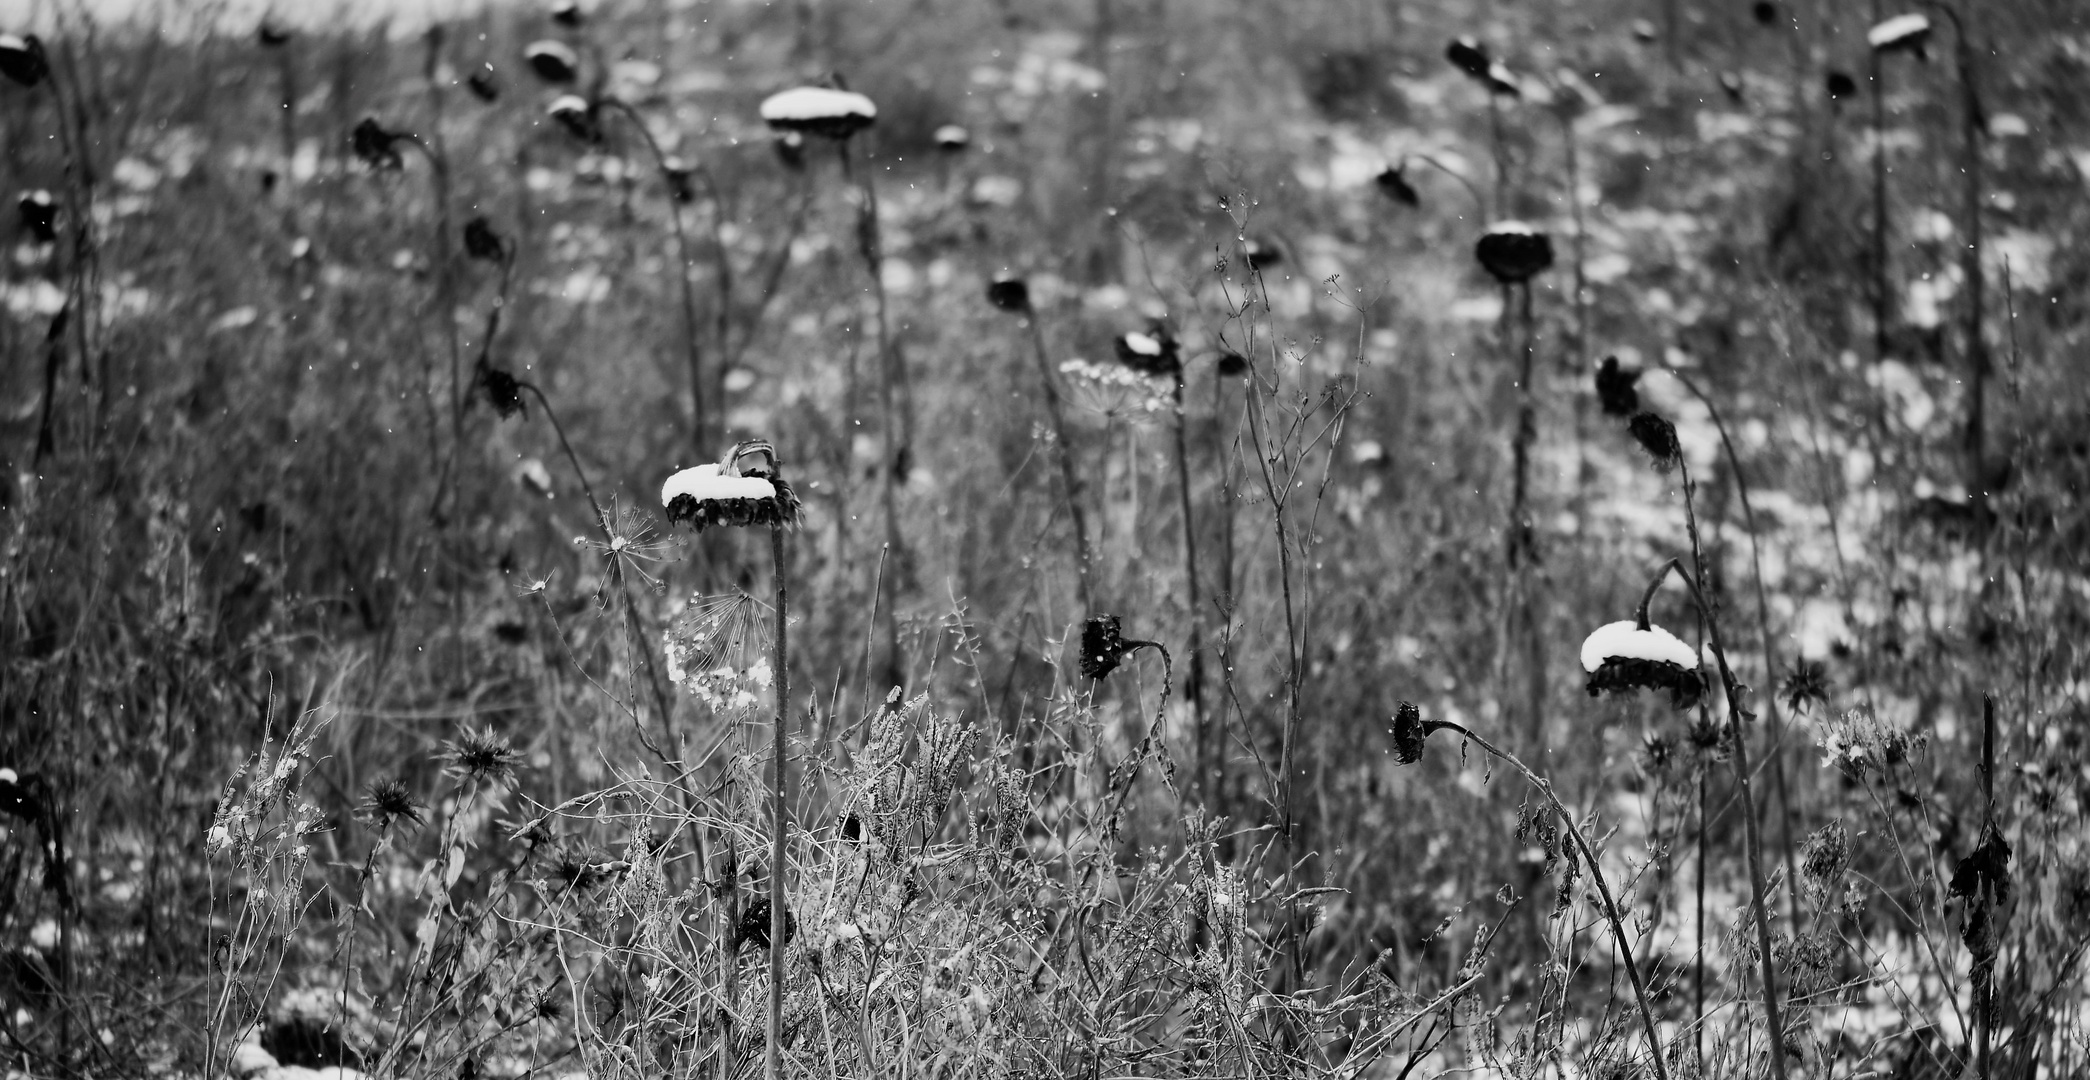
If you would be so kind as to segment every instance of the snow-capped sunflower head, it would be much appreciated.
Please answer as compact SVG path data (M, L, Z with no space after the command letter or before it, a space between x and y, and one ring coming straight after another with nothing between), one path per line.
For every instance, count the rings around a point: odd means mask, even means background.
M1490 274L1503 284L1523 283L1553 265L1554 253L1550 236L1527 223L1512 220L1493 223L1476 243L1475 252L1477 259Z
M595 108L587 99L575 94L565 94L555 99L547 108L547 114L578 139L590 144L600 142L601 132L597 120Z
M773 447L765 441L754 440L736 444L720 462L695 466L675 473L664 483L661 498L671 522L688 524L695 532L718 526L768 525L795 528L803 517L801 503L789 484L781 476Z
M0 34L0 74L24 87L33 87L41 83L49 74L47 55L39 38L33 34L22 35Z
M876 105L865 95L845 90L813 86L806 86L786 90L770 96L761 103L759 110L762 119L775 130L809 133L835 139L845 139L872 125L877 117Z
M1127 367L1146 375L1174 377L1180 375L1182 368L1177 340L1162 326L1156 325L1146 332L1129 332L1114 339L1116 358Z
M1695 706L1705 692L1705 681L1699 669L1698 656L1691 647L1660 627L1626 620L1601 626L1584 640L1579 658L1587 675L1586 689L1592 698L1605 693L1628 693L1643 689L1669 693L1671 703L1680 710Z
M1901 51L1911 52L1921 58L1932 30L1930 19L1922 13L1909 13L1888 18L1870 28L1867 34L1868 45L1875 51L1883 53Z
M937 128L933 134L933 138L939 150L949 153L959 153L968 148L971 141L970 133L964 127L954 124L946 124Z

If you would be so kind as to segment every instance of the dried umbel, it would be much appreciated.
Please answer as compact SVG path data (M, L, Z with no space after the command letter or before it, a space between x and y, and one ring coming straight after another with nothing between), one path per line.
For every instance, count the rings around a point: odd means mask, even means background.
M1697 704L1705 690L1705 681L1699 669L1698 657L1692 648L1662 628L1634 620L1626 620L1601 626L1584 640L1579 658L1587 675L1586 690L1593 698L1604 693L1627 694L1644 689L1667 693L1676 709L1687 709Z
M1165 328L1157 326L1147 333L1133 332L1118 336L1114 341L1117 359L1127 367L1146 375L1175 377L1180 375L1182 368L1177 342Z
M1553 247L1548 235L1521 221L1503 221L1492 224L1475 245L1475 255L1483 267L1499 281L1506 284L1522 283L1553 265L1554 259Z
M1675 470L1682 461L1682 451L1674 425L1657 414L1642 411L1633 415L1628 424L1628 431L1649 455L1656 471L1666 473Z
M1020 278L999 277L989 283L986 293L989 303L999 310L1022 313L1030 311L1030 297L1026 282Z
M1397 707L1391 730L1397 763L1403 765L1412 764L1421 760L1425 751L1427 731L1416 706L1403 700Z
M19 198L18 207L20 221L38 243L52 243L56 240L55 218L56 208L54 198L49 191L39 189L24 192Z
M790 485L782 477L771 446L765 441L749 441L735 445L720 463L701 465L675 473L664 483L661 498L671 522L687 524L697 532L711 527L761 525L796 527L802 518L802 505Z
M877 114L875 103L862 94L824 87L807 86L786 90L770 96L761 103L759 111L762 119L772 128L784 132L800 132L836 139L845 139L874 124Z
M0 74L23 87L36 87L49 76L49 65L43 44L36 35L0 34Z
M1374 182L1379 191L1400 204L1410 207L1418 207L1420 203L1419 193L1406 178L1403 167L1393 166L1385 169L1376 176Z
M350 145L355 156L370 168L381 171L396 171L404 166L397 144L403 135L388 131L373 117L364 117L351 132Z
M574 82L578 75L579 58L573 49L560 41L548 39L535 42L526 47L524 54L526 62L539 77L554 84L566 84Z
M1920 13L1910 13L1889 18L1873 26L1867 33L1867 42L1872 49L1879 53L1909 52L1920 58L1926 57L1925 49L1932 30L1932 25L1928 17Z
M1616 356L1607 356L1601 362L1595 374L1595 387L1602 410L1606 415L1629 417L1639 410L1639 398L1636 387L1641 372L1622 369Z

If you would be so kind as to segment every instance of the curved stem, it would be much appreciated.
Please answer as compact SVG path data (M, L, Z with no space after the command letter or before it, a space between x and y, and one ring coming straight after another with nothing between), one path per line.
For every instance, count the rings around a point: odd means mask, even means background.
M1472 182L1463 175L1447 166L1429 154L1417 153L1409 153L1406 157L1422 161L1432 166L1457 181L1473 199L1480 224L1485 225L1488 214L1487 200Z
M1613 932L1620 962L1625 966L1634 992L1658 1080L1667 1080L1668 1075L1661 1042L1647 994L1645 983L1634 957L1634 950L1627 936L1622 918L1596 856L1584 836L1572 813L1560 800L1549 781L1539 776L1513 754L1496 746L1470 729L1452 721L1424 720L1425 735L1436 730L1448 730L1477 745L1484 751L1514 768L1548 799L1568 824L1567 830L1581 854L1604 904L1604 914Z
M788 820L785 794L788 772L785 729L789 707L789 677L787 664L788 594L783 523L770 527L775 600L774 677L776 681L776 711L773 735L773 758L772 845L770 874L769 985L765 1055L765 1076L770 1080L783 1080L780 1050L784 952L788 912L785 906L786 832Z
M679 201L673 197L673 184L666 156L642 118L630 104L610 95L602 103L627 118L645 143L664 181L670 185L668 204L678 263L676 276L683 319L692 408L692 446L701 456L707 439L702 353L699 338L693 290L689 280L691 261Z

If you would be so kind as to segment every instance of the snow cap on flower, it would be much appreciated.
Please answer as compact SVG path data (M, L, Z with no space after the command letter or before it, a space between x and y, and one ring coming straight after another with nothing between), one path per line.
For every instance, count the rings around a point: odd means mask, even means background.
M33 87L41 83L50 73L44 48L39 38L33 34L22 35L0 34L0 74L24 87Z
M1933 25L1925 14L1910 13L1889 18L1873 26L1867 33L1867 41L1870 47L1879 52L1910 51L1921 56Z
M547 114L584 142L594 143L600 140L600 132L595 119L595 111L587 99L575 94L566 94L555 99L547 108Z
M1174 376L1181 372L1181 363L1176 341L1163 326L1156 325L1148 332L1130 332L1115 338L1114 345L1118 360L1126 366L1144 374L1159 376Z
M1677 709L1689 708L1697 703L1705 688L1695 650L1665 630L1653 625L1642 627L1636 620L1625 620L1600 627L1586 638L1579 655L1587 677L1586 689L1593 698L1604 692L1629 693L1640 688L1667 692Z
M661 498L670 522L687 523L697 531L716 526L772 525L796 526L801 514L800 502L789 484L779 474L772 446L758 440L736 444L719 463L700 465L674 473L663 485Z
M855 92L807 85L783 91L770 96L761 103L759 111L762 119L773 128L782 131L801 131L837 139L844 139L871 125L877 116L876 105L867 97Z
M578 73L579 57L571 47L560 41L546 39L529 44L524 51L525 60L538 76L548 82L561 84L574 82Z
M1522 97L1522 90L1519 78L1511 69L1500 61L1489 63L1483 80L1491 93L1511 97Z
M1666 473L1676 468L1682 461L1681 447L1674 424L1654 413L1642 411L1633 415L1628 424L1628 431L1650 455L1656 471Z
M1482 266L1499 281L1508 284L1527 281L1553 264L1554 254L1549 235L1524 222L1506 219L1490 225L1476 244L1475 253Z
M949 152L960 152L970 145L970 134L964 127L954 124L946 124L937 128L933 134L933 138L939 149Z

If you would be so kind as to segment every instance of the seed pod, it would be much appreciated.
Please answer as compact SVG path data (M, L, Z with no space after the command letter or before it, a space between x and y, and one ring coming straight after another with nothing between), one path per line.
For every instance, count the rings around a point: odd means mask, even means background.
M998 277L988 284L986 295L991 305L1000 310L1012 312L1026 312L1030 310L1030 299L1026 282L1020 278L1008 277Z
M1517 221L1503 221L1492 224L1476 244L1475 253L1484 268L1504 285L1524 282L1551 266L1554 260L1553 248L1548 235L1523 222Z
M574 82L578 75L579 57L572 48L557 40L546 39L535 42L526 47L524 54L526 62L538 76L548 82L556 84L566 84Z
M24 87L36 87L49 75L48 59L40 39L35 35L0 34L0 74Z
M835 139L845 139L874 124L877 114L876 106L867 96L853 92L822 87L807 86L786 90L770 96L761 103L759 112L762 119L775 130L803 132Z

